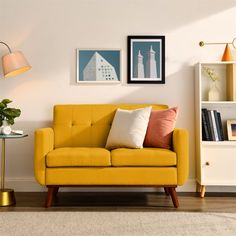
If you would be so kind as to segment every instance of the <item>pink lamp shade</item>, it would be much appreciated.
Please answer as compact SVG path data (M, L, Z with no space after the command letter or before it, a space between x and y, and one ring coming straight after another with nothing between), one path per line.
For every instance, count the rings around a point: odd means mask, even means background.
M15 76L31 69L31 67L25 58L22 52L18 51L14 51L16 52L11 52L7 54L2 57L2 61L4 77L8 78L9 77Z

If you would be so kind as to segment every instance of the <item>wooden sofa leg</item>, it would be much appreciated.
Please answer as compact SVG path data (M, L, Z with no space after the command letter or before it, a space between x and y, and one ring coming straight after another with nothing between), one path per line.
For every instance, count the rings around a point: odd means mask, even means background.
M54 191L53 194L54 192L54 197L57 197L57 194L59 190L59 187L54 187Z
M58 191L59 187L49 186L48 185L48 190L47 197L45 205L46 208L48 208L52 206L54 198L56 195Z
M168 187L164 187L164 188L165 193L168 197L169 193Z
M178 198L176 192L176 188L174 187L168 187L168 190L172 199L173 204L175 208L178 208L179 206Z

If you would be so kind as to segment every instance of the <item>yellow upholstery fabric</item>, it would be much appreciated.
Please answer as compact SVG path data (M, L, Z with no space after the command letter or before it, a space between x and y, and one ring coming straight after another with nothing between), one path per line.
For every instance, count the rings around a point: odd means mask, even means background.
M46 184L45 179L45 171L46 167L45 162L46 164L45 157L52 149L53 151L54 137L54 133L52 128L43 128L41 129L37 129L35 132L35 136L34 155L34 170L36 179L40 184L44 185Z
M173 133L173 151L176 152L177 156L177 173L178 185L183 185L187 179L188 178L189 170L189 139L188 132L186 129L182 129L178 128L179 129L175 129Z
M75 148L58 148L52 151L47 154L46 161L47 167L67 167L86 166L111 166L110 153L107 149L101 148L88 148L82 147L78 148L74 147Z
M99 167L89 168L86 167L82 168L46 168L46 179L47 185L145 185L149 186L160 185L177 185L177 172L176 168L172 167L115 167Z
M121 148L119 149L115 149L111 151L111 158L112 166L165 166L175 166L176 164L176 153L172 151L167 149L155 148L132 149L125 148Z
M55 148L62 147L105 147L106 141L110 130L111 124L117 108L126 109L133 109L142 108L151 105L149 104L111 104L107 105L56 105L54 108L54 121L53 125L55 134ZM156 104L150 106L152 106L154 110L166 109L169 107L165 105L154 105Z

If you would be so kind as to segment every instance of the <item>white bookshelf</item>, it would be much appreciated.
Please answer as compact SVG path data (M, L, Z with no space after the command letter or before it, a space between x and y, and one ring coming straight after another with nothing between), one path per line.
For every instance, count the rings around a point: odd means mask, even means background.
M199 191L202 197L204 197L207 186L236 186L236 141L228 141L226 122L231 119L236 119L236 90L235 86L236 80L236 62L201 62L196 65L195 70L195 107L196 141L196 173L197 191ZM224 141L202 141L202 108L205 108L209 110L216 110L221 113L224 135ZM210 78L204 73L203 68L204 66L213 69L220 79L217 85L220 89L220 101L208 101L208 92L212 82Z

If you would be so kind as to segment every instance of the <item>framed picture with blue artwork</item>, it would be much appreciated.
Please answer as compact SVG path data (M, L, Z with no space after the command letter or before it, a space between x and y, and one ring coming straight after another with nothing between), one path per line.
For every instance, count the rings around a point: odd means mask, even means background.
M165 36L128 36L128 83L143 84L165 84Z
M108 83L106 84L114 83L121 83L121 73L120 69L121 65L121 49L77 49L77 83Z

